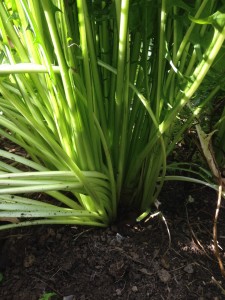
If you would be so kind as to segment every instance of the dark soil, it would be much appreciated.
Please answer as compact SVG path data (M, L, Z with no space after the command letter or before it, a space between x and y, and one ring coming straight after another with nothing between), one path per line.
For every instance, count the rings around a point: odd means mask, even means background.
M213 244L212 229L217 197L216 193L203 187L186 184L166 185L159 198L162 215L157 215L143 224L131 224L129 220L118 223L106 229L86 228L66 226L42 226L19 229L0 233L1 252L0 271L3 276L0 285L0 300L31 300L48 299L48 293L56 293L51 299L75 300L128 299L150 299L154 300L163 299L215 299L225 299L224 289L225 283L222 278L218 264L213 253ZM220 216L218 224L218 242L223 260L225 261L225 225L224 221L225 205L220 209ZM171 246L168 240L171 234Z

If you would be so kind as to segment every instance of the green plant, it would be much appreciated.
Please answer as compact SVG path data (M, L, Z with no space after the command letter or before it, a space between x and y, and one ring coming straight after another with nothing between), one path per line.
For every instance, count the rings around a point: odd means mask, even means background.
M53 296L57 295L55 293L51 292L47 292L43 294L39 300L50 300Z
M198 93L205 84L208 73L224 42L225 36L224 15L220 1L151 1L147 0L131 1L127 0L111 1L14 0L10 1L0 2L0 57L1 61L0 76L0 134L25 149L30 159L0 150L0 154L4 159L0 164L0 218L18 218L18 223L2 225L2 229L12 227L39 224L79 224L101 226L106 226L116 218L118 206L135 207L142 213L147 213L157 197L166 178L167 158L184 132L200 113L202 108L211 100L210 95L217 93L220 88L213 86L205 99L196 100ZM45 193L58 200L58 204L51 204L33 199L29 195L36 192ZM183 108L189 108L189 119L182 119Z

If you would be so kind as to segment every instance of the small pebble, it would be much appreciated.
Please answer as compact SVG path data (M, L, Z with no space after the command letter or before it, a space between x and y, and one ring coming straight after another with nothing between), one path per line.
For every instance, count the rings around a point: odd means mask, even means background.
M119 244L120 243L124 240L124 238L121 234L117 233L116 236L116 240Z
M65 296L64 295L63 300L75 300L75 296L73 295L67 295L69 296Z
M159 277L159 278L162 282L166 283L171 280L171 276L169 272L167 270L163 269L162 269L157 272L157 273Z
M121 289L116 289L116 294L117 296L121 296L122 292Z
M132 286L131 290L132 288L132 292L135 292L135 294L138 290L137 286Z
M184 271L189 274L193 274L194 273L194 269L192 265L193 264L188 264L185 268L184 266Z

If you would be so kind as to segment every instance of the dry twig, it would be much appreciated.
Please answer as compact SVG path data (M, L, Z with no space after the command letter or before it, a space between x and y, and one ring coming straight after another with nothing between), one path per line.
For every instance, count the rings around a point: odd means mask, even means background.
M222 179L220 175L220 177L219 187L218 194L217 205L215 213L213 228L213 234L214 248L214 252L216 257L218 261L222 276L225 278L225 271L224 267L220 254L217 240L218 236L217 231L217 225L219 213L220 208L221 204L222 192Z

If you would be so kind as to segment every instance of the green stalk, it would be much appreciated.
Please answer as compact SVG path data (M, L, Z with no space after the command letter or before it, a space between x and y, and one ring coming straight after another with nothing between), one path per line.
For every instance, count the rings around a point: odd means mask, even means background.
M85 21L85 25L87 41L88 52L90 56L91 70L93 74L92 75L94 87L95 94L94 99L94 103L95 114L99 117L101 126L105 136L107 137L106 128L106 119L103 102L102 87L102 85L100 81L99 73L97 65L97 61L96 52L94 46L92 33L91 26L89 21L89 17L87 11L86 3L84 0L83 5L83 12Z
M117 167L117 175L121 178L122 174L119 174L119 162L118 158L120 157L121 148L119 152L121 139L120 135L121 119L123 116L123 112L125 103L124 94L126 93L124 89L124 85L126 81L125 77L126 75L127 65L126 61L127 57L127 44L128 30L129 0L121 0L120 18L119 23L119 37L118 46L117 69L116 87L115 96L115 112L114 137L115 148L114 156L115 164Z
M165 70L164 66L165 44L165 37L166 21L167 17L166 8L166 0L162 0L161 9L160 23L159 42L158 58L157 69L157 79L156 98L156 111L155 116L156 114L156 119L159 120L160 114L161 109L163 104L161 102L163 101L161 97L162 91L162 85L163 75Z
M80 38L80 42L82 53L83 62L84 70L84 77L87 95L88 107L87 111L88 123L89 128L90 132L89 139L93 141L93 144L95 144L96 134L93 130L94 128L93 111L96 111L95 99L93 83L91 79L91 75L93 71L90 67L89 60L89 55L90 55L88 46L92 45L90 29L89 22L87 25L86 19L88 19L88 15L87 11L86 2L79 0L77 1L78 15L79 22ZM95 68L95 73L93 74L93 78L98 78L98 74ZM88 155L91 157L93 152L89 151ZM97 160L97 155L95 155L93 161ZM91 146L86 148L91 150ZM86 140L87 145L88 144L89 140ZM100 103L102 98L100 95ZM98 86L97 88L99 91L100 89ZM87 42L89 37L89 43ZM92 56L92 62L94 60ZM94 151L96 147L93 147ZM92 49L94 51L93 46ZM97 114L98 116L98 111Z
M11 73L16 74L33 73L37 74L38 73L48 73L48 69L43 65L32 63L19 63L14 65L8 64L1 64L0 67L0 75L13 74ZM60 74L60 67L58 66L52 66L53 72L59 74Z
M123 120L122 127L120 147L117 176L117 196L119 199L121 192L121 190L123 185L125 170L125 164L127 148L128 136L128 110L130 106L128 97L129 95L129 72L130 74L129 64L127 64L125 77L124 88L123 86L124 90L123 94L124 96L123 102L124 100L123 107L124 105L122 120ZM128 45L127 46L127 60L129 56L130 58L129 49L129 45ZM128 37L127 38L127 44L128 44Z
M218 191L218 186L214 184L206 182L207 181L200 180L192 177L178 176L166 176L165 179L165 181L181 181L194 183L203 185L211 188L216 191ZM225 197L225 192L223 192L223 197ZM159 178L160 180L160 177Z
M42 1L42 4L47 22L49 26L49 30L51 35L52 41L58 62L63 83L67 102L71 111L73 112L74 110L74 103L73 94L68 73L68 67L66 64L63 52L62 51L57 31L55 23L55 20L52 13L51 5L49 1Z
M4 230L23 227L29 226L40 225L61 225L80 225L87 226L102 227L106 227L106 224L98 222L99 221L86 220L82 218L82 215L80 219L75 219L65 218L58 220L60 219L53 219L55 218L49 219L46 220L46 219L31 221L23 221L19 223L14 223L0 226L0 230Z

